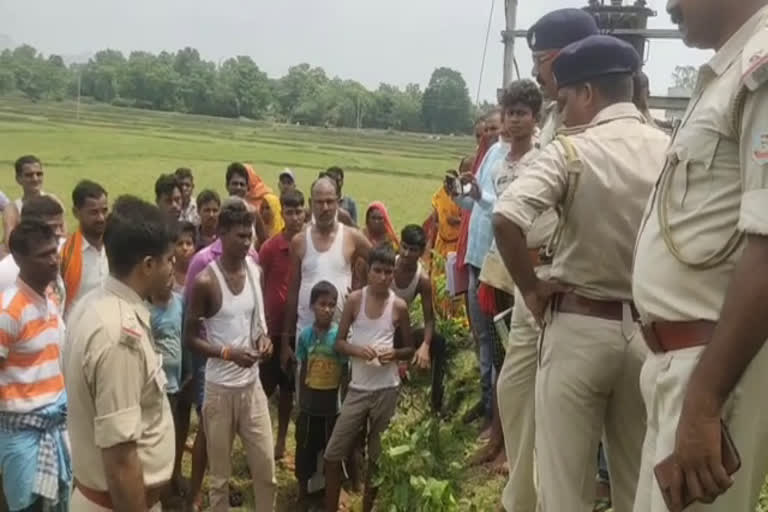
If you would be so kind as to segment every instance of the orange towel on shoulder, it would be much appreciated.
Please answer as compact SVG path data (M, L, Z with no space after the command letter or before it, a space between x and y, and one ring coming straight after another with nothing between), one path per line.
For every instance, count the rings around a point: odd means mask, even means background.
M82 281L83 259L83 236L80 229L68 238L61 251L61 273L64 283L66 291L66 298L65 311L67 311L71 305L79 290Z
M260 213L261 204L267 194L273 193L272 189L263 181L261 177L257 175L253 167L249 164L244 164L244 165L248 172L248 191L246 195L246 201Z

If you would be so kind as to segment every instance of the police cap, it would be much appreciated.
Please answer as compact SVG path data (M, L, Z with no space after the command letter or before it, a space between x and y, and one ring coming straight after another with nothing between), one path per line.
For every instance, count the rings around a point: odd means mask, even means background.
M632 45L612 36L604 35L594 35L569 45L560 51L553 64L553 71L558 87L584 82L597 77L614 74L632 74L639 70L641 62L640 56Z
M553 11L540 18L527 32L527 41L531 51L557 50L591 35L598 34L598 28L594 17L582 9L568 8Z

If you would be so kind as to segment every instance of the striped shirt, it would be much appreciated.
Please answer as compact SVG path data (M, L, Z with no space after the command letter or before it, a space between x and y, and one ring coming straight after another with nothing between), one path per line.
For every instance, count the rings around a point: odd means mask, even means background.
M64 325L57 304L49 297L41 297L27 285L19 279L16 284L0 293L0 411L27 412L49 405L58 400L65 390L60 358L60 350L64 335Z

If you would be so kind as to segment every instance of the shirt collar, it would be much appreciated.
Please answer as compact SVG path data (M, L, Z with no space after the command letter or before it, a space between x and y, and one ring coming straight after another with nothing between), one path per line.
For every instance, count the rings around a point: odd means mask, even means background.
M48 300L46 296L42 296L33 289L25 282L23 281L21 277L17 277L16 283L20 291L33 301L37 306L47 307L48 303Z
M623 118L633 118L645 122L645 118L632 102L623 102L621 103L616 103L604 108L598 113L590 124L592 126L612 121Z
M740 27L703 67L707 67L718 76L724 73L739 56L749 40L754 34L758 27L765 22L766 17L768 17L768 5L757 11L749 20Z
M140 321L147 326L149 325L150 315L145 303L137 293L131 288L111 275L107 277L104 286L105 290L112 293L121 299L129 303L134 309Z
M82 245L82 249L84 253L88 250L91 249L100 254L104 252L104 247L103 245L101 250L96 250L95 246L91 245L87 239L84 235L82 235L82 239L83 241Z

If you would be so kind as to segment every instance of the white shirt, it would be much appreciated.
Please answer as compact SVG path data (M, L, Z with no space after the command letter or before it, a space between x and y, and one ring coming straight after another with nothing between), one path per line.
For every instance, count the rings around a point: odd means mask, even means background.
M79 299L95 288L100 288L106 280L109 274L109 269L108 262L104 246L99 250L92 246L83 236L83 264L81 281L80 286L76 295L73 299L71 310Z

